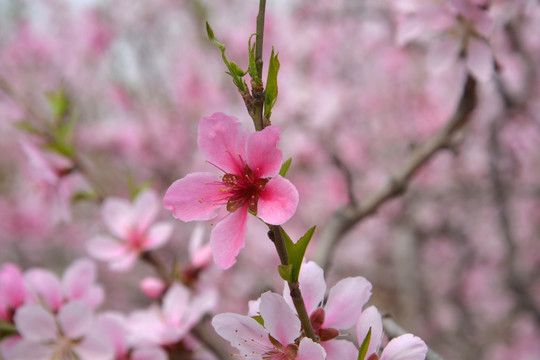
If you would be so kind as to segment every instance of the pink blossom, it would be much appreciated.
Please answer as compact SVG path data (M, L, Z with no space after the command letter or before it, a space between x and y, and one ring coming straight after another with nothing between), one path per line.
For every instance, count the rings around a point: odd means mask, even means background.
M26 360L30 358L34 360L65 359L76 358L82 360L112 360L114 353L113 347L109 340L95 324L92 311L88 305L81 301L72 301L62 306L56 314L49 312L40 305L27 304L18 309L15 315L15 324L23 339L9 349L6 358L12 360Z
M192 294L189 289L179 283L175 283L169 289L163 298L163 303L161 307L155 305L146 310L135 311L128 317L129 333L128 338L131 343L143 345L169 345L174 344L181 340L199 321L205 313L209 311L215 306L217 299L217 294L213 291L207 291L200 294Z
M380 360L424 360L428 349L423 340L411 334L405 334L391 340L386 346L380 356ZM374 354L378 355L383 336L383 329L382 320L380 314L375 306L371 306L362 312L356 325L357 339L361 345L371 328L371 335L366 357L368 359Z
M263 359L274 360L290 360L294 359L311 360L325 359L325 351L320 345L305 337L297 340L301 335L301 325L299 319L282 297L277 294L268 292L261 295L260 308L260 313L264 321L264 327L251 317L232 313L217 314L212 320L212 324L218 334L230 342L232 346L239 350L238 358L249 360L259 360Z
M99 235L90 240L87 246L88 252L97 259L108 261L110 269L118 271L127 271L132 267L137 259L143 252L156 249L164 245L168 240L172 231L172 224L165 222L160 222L153 224L157 215L159 202L156 194L152 190L147 190L138 195L132 204L125 200L118 198L108 198L104 203L102 209L103 220L113 236L105 235Z
M330 289L326 303L323 305L326 289L323 271L315 262L308 262L302 265L299 277L300 287L312 325L326 351L328 360L355 359L358 352L351 342L337 338L340 334L340 329L344 330L352 327L356 322L362 311L362 308L371 296L372 285L368 280L362 277L351 277L340 280L335 286ZM287 285L285 286L284 297L290 306L293 307L292 300L289 294Z
M163 201L166 208L173 211L173 215L183 221L215 219L220 209L226 208L226 213L218 219L211 235L212 252L216 263L222 269L230 268L235 262L239 251L243 248L248 212L258 216L267 223L275 225L282 224L291 218L295 211L298 203L298 193L295 187L286 179L278 175L282 160L282 153L277 147L280 137L280 127L270 126L259 132L249 133L243 129L237 119L221 113L216 113L201 120L198 132L198 145L210 163L225 173L221 178L211 173L192 173L174 182L167 191Z
M14 311L23 304L26 296L26 292L24 287L23 278L20 269L16 266L10 263L5 263L0 269L0 320L5 320L11 322Z
M41 303L54 312L58 311L65 302L79 300L83 302L92 309L97 308L104 301L104 293L103 288L99 285L95 284L96 276L96 268L94 263L87 259L79 259L71 264L64 273L61 280L52 272L48 270L39 268L34 268L27 270L24 274L25 287L27 292L27 302L32 303Z

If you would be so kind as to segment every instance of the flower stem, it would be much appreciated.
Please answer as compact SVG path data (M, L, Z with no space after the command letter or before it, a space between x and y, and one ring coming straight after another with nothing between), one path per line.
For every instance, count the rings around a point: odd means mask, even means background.
M313 329L307 311L300 289L300 285L298 281L294 282L288 282L291 297L306 336L318 343L318 338ZM281 231L281 226L271 225L270 226L271 233L269 234L275 246L282 265L287 265L289 264L287 251Z
M141 255L141 259L147 263L152 266L162 279L162 280L166 282L168 286L172 284L173 280L172 276L171 276L169 271L161 261L157 257L153 252L147 251Z

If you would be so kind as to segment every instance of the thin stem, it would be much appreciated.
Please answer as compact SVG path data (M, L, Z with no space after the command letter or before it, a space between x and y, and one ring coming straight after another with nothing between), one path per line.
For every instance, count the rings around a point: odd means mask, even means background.
M257 70L258 79L262 81L263 59L262 61L263 44L264 30L265 16L265 12L266 0L260 0L259 5L259 12L257 18L256 36L255 51L255 58Z
M299 282L288 282L291 297L305 333L305 335L317 343L318 338L314 331L300 290L300 286ZM287 251L281 231L281 226L270 225L271 234L270 236L275 246L282 265L287 265L289 264Z

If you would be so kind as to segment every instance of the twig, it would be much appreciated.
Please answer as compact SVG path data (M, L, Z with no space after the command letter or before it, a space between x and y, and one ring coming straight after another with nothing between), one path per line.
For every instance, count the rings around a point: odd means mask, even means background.
M406 163L396 172L391 176L385 185L358 205L350 203L339 209L332 215L322 232L313 258L322 268L327 268L335 250L339 242L345 234L364 218L376 212L380 206L390 199L404 193L413 174L440 150L448 147L455 133L466 124L472 111L476 105L476 81L469 75L465 83L463 92L458 106L454 114L446 125L430 139L422 145L416 148Z
M383 320L383 324L385 332L390 339L392 339L405 334L409 332L404 329L397 323L394 320L389 314L383 314L382 316ZM426 355L426 360L444 360L444 358L432 349L428 347L428 351Z
M288 282L291 297L306 336L316 342L319 341L313 329L300 289L300 285L298 281L294 282ZM270 237L274 244L282 265L289 265L287 251L281 231L281 226L270 225Z

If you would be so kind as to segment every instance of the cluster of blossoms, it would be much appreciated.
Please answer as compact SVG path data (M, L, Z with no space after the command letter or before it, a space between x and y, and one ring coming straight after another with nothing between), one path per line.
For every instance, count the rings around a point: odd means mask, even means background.
M230 313L216 315L212 322L217 332L239 350L239 358L258 360L263 359L358 360L359 351L352 341L344 338L355 328L358 345L362 344L368 335L370 338L365 359L378 359L383 336L383 332L381 316L374 306L361 311L371 295L371 283L362 277L345 278L331 288L325 302L326 285L322 269L312 261L303 265L299 280L311 324L318 338L318 343L306 337L302 330L301 325L291 300L286 291L283 296L269 292L264 293L258 300L250 303L250 316L246 316ZM424 360L428 348L421 339L409 333L390 340L380 355L381 360Z
M216 302L215 292L209 291L196 294L179 283L172 284L165 293L161 306L154 305L146 310L139 310L126 315L119 312L96 312L104 299L104 292L102 287L96 283L96 266L91 260L81 259L74 262L65 272L61 279L49 270L38 268L32 268L22 273L19 268L11 264L4 264L0 270L0 320L6 325L12 325L15 334L6 338L1 342L0 353L5 360L38 360L61 359L98 360L164 360L169 359L166 350L171 347L185 346L190 343L188 333L204 314L213 308Z

